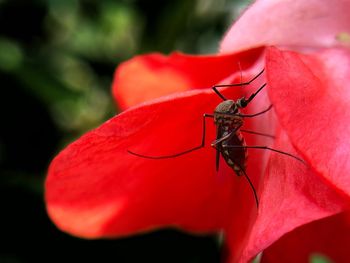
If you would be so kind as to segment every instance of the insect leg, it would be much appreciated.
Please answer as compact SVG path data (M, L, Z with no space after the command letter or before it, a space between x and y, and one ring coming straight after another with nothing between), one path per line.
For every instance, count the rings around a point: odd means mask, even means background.
M253 78L247 82L231 84L221 84L213 86L212 88L217 95L222 99L223 99L224 101L228 99L224 96L224 95L219 92L217 88L222 87L231 87L244 86L248 85L260 76L264 71L264 68L262 71ZM256 92L254 96L258 93ZM263 88L262 86L261 90Z
M216 146L215 145L216 151L216 172L220 171L219 170L220 158L220 149Z
M215 148L217 147L215 146L223 141L228 140L233 136L236 134L237 130L241 130L239 131L243 132L258 135L268 137L274 139L275 139L275 136L268 134L256 132L248 130L240 129L241 125L240 126L236 126L238 127L232 131L224 136L218 139L211 143L211 146Z
M248 117L248 118L257 116L265 113L269 111L273 106L272 103L268 108L260 112L253 114L231 114L234 115L241 117ZM228 115L230 115L229 113Z
M223 145L224 148L245 148L260 149L267 150L279 153L293 158L305 164L306 166L306 163L300 158L296 156L286 152L272 148L271 148L267 146L249 146L231 145Z
M141 154L139 154L129 150L126 151L131 154L142 158L153 159L164 159L177 157L194 151L202 148L205 146L205 142L206 126L206 118L214 118L214 115L210 114L204 114L203 117L202 136L202 140L200 145L187 150L179 153L169 155L157 156L149 156Z
M253 134L263 136L268 137L272 139L275 139L275 136L268 134L258 132L242 129L240 129L241 132Z
M262 85L255 93L251 94L249 98L246 100L246 104L247 104L252 100L253 100L256 95L267 85L266 83Z
M253 192L257 208L259 207L259 202L256 190L254 186L249 177L242 167L241 167L237 164L236 164L242 172L244 175L244 176L247 180Z
M237 131L238 131L241 126L242 125L238 126L233 130L231 132L220 138L219 138L213 142L211 144L212 147L217 147L215 146L222 142L226 140L228 140L233 136L235 136Z

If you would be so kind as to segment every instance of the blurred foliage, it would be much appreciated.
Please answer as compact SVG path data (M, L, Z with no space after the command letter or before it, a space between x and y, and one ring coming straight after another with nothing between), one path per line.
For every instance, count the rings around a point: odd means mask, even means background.
M43 200L43 183L48 165L55 154L67 144L88 130L98 126L119 111L109 93L114 71L118 63L138 54L154 51L168 53L174 50L180 50L187 53L214 53L224 32L247 2L230 0L179 0L173 1L119 0L0 0L0 72L1 94L0 112L2 121L0 137L0 196L2 211L0 225L3 244L0 248L0 262L50 262L94 260L99 263L111 260L118 262L136 262L140 259L153 262L218 262L220 256L216 239L212 237L196 237L169 230L142 236L112 241L87 241L74 238L58 231L47 217ZM55 256L48 260L46 254Z
M328 258L325 256L321 254L320 254L315 253L310 256L310 263L332 263L332 261Z
M34 0L30 1L20 0L2 0L0 4L0 69L14 78L21 87L40 100L45 106L55 122L63 132L71 134L80 134L97 125L115 113L109 90L114 69L118 63L140 53L158 51L166 53L177 50L189 53L202 53L215 52L222 36L239 8L244 3L224 0L175 1L171 2L157 1L115 0L99 1L87 0L83 1L73 0Z

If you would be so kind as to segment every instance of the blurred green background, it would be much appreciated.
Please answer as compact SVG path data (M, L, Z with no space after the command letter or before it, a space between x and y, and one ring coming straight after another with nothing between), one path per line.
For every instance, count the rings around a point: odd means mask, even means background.
M145 235L115 240L104 240L88 241L72 237L57 230L47 217L43 200L43 184L48 165L57 152L84 132L99 125L119 111L112 100L110 88L114 70L119 63L135 55L153 51L168 52L175 50L196 54L214 53L223 34L242 8L247 5L247 1L222 0L178 0L174 1L118 0L101 1L93 0L0 0L0 75L1 97L0 112L2 120L0 138L0 205L1 209L0 224L1 231L0 262L141 262L220 262L220 251L215 237L201 237L188 235L172 230L165 230Z

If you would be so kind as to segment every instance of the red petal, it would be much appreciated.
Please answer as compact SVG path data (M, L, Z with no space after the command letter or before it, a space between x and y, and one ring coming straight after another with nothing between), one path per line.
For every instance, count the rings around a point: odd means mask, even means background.
M287 47L296 50L303 50L312 48L327 47L331 47L343 45L349 45L350 25L350 1L338 0L329 1L327 0L286 0L282 1L270 0L256 1L233 25L226 35L221 44L221 51L224 53L236 52L262 46L274 45Z
M350 79L350 51L345 49L329 49L313 55L303 55L291 52L282 52L274 48L268 50L266 65L270 97L282 125L288 134L293 144L306 159L311 167L339 189L350 195L350 143L348 139L350 135L350 91L349 87Z
M276 262L310 262L310 257L314 254L320 254L325 256L334 262L349 262L350 229L349 218L349 213L342 213L337 215L310 223L295 230L283 237L265 251L263 253L262 262L267 262L271 263Z
M244 53L225 55L197 56L178 53L173 53L169 56L165 56L157 53L147 55L139 56L121 64L116 70L112 88L114 97L122 110L148 100L176 92L200 88L209 88L239 69L239 61L243 70L251 66L260 54L261 48Z
M247 235L246 241L243 245L243 249L242 254L238 255L233 262L246 262L269 246L285 234L297 227L315 220L329 216L343 211L348 205L348 201L343 198L331 187L324 183L324 180L314 173L304 164L290 157L275 153L272 153L267 172L264 179L261 194L261 199L258 216L254 224ZM274 148L296 155L297 154L291 145L285 132L280 131L277 136Z
M211 112L220 100L211 90L190 92L129 110L113 118L100 127L88 133L62 151L51 163L46 183L46 199L49 215L59 228L74 235L88 238L122 236L163 226L175 226L194 231L214 231L219 229L226 220L224 216L229 200L228 196L231 188L230 176L215 176L215 151L210 147L176 158L157 160L144 159L128 154L127 149L145 155L163 155L177 153L200 144L202 131L202 117L204 112ZM214 128L211 120L208 120L207 142L214 140ZM235 88L231 92L238 92Z
M235 176L232 170L225 165L221 165L219 176L215 171L215 152L210 146L187 155L171 159L155 160L140 158L127 153L128 149L141 154L150 155L163 155L177 153L198 145L201 141L203 113L211 113L221 100L211 89L184 93L148 103L140 107L131 109L112 119L100 127L84 136L61 152L52 162L46 184L46 199L49 215L59 228L72 234L87 238L121 236L164 226L177 226L190 231L203 232L216 231L227 225L232 217L242 225L251 224L244 215L257 212L252 192L246 180ZM258 180L262 170L262 151L256 151L248 161L248 174L258 190ZM255 98L249 113L267 108L265 90ZM214 140L214 126L209 119L206 138L207 145ZM236 98L241 91L237 88L229 88L223 93L230 98ZM258 80L250 88L244 87L248 95L259 86ZM260 141L255 136L246 135L248 142ZM262 125L260 132L269 132L270 125ZM255 128L253 122L246 120L247 128ZM267 138L260 138L263 142ZM245 212L241 214L242 207Z

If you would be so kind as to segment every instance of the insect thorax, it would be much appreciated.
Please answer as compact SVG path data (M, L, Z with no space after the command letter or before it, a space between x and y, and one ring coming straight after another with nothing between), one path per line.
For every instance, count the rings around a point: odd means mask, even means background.
M243 123L243 119L241 116L237 116L240 112L239 113L239 108L234 100L227 100L222 102L215 108L214 113L214 121L216 125L218 125L226 130L231 130L241 126Z

